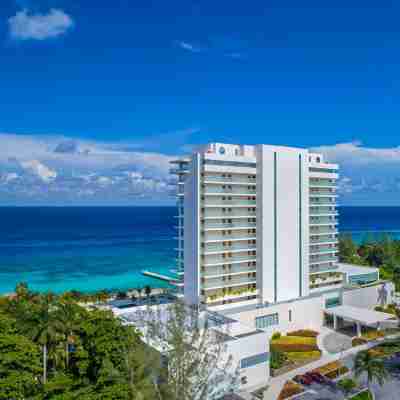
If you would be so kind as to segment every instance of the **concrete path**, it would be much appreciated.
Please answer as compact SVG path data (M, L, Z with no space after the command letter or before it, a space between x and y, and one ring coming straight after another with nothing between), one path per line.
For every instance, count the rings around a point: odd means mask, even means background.
M383 341L382 340L370 342L364 345L355 347L336 354L332 354L325 352L320 359L316 361L289 372L280 376L271 378L268 383L269 387L268 391L264 393L264 400L277 400L278 397L286 381L293 379L296 375L305 373L311 370L322 366L330 362L336 361L344 357L347 357L355 354L362 350L366 350L378 344Z

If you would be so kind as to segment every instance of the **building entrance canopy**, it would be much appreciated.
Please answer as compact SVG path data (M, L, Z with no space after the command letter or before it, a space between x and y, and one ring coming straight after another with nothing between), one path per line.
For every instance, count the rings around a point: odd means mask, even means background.
M343 305L329 309L325 309L326 314L335 316L341 318L345 320L354 322L369 326L376 325L380 323L394 318L394 316L390 314L362 308Z

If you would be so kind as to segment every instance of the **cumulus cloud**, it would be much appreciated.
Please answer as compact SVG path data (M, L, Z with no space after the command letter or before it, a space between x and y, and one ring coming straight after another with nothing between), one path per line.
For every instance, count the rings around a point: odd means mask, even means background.
M61 9L52 9L46 14L31 13L28 9L24 9L8 19L10 37L17 40L43 40L57 37L64 34L73 27L74 23L72 18Z
M334 145L317 147L311 150L323 154L326 160L340 164L339 192L341 193L340 204L365 205L400 205L400 147L380 148L376 148L363 146L361 142L356 142L341 143Z
M47 183L52 181L53 180L57 177L57 172L49 168L38 160L30 160L26 161L22 161L21 163L21 167L30 172L42 180L43 182Z
M76 139L58 136L41 136L0 134L0 204L6 202L25 203L37 202L48 204L62 203L75 204L136 204L141 198L146 204L165 203L173 204L174 200L171 194L174 189L174 182L169 173L169 161L175 156L153 151L133 150L141 147L142 143L104 143L99 141Z

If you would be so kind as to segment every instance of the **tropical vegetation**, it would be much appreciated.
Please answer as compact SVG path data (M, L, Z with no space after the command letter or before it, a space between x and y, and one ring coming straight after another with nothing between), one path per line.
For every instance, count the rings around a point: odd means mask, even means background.
M396 287L396 290L400 290L400 240L396 240L392 239L388 236L383 236L377 239L375 237L374 239L367 237L359 244L355 243L350 235L341 235L339 241L339 254L340 262L375 267L380 269L380 277L383 279L387 279L393 281Z
M216 366L214 357L207 358L207 354L202 347L199 352L194 345L196 340L205 346L209 343L204 333L195 330L191 339L184 329L184 307L180 309L181 319L175 321L175 325L170 324L165 332L169 332L167 345L176 346L168 360L168 369L161 354L146 345L146 338L134 327L125 325L108 310L85 306L79 302L83 297L69 293L61 295L33 293L25 284L18 284L14 296L0 297L0 400L130 400L154 399L159 400L201 400L205 398L204 391L194 393L197 388L192 377L201 376L203 386L211 386ZM223 348L216 343L217 356L222 356ZM186 395L181 398L181 390L184 385ZM149 297L152 290L146 289L144 293Z

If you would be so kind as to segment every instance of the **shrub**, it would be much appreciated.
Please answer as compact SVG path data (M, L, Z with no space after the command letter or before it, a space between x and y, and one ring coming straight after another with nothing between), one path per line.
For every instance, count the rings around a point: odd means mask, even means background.
M301 352L318 351L319 349L316 342L315 338L302 337L292 336L285 336L287 337L282 337L271 342L271 350L283 352Z
M356 381L354 379L348 378L343 378L345 379L341 379L338 383L339 388L345 392L347 394L348 394L358 386Z
M306 352L287 352L286 355L289 361L301 361L311 359L316 359L320 357L321 355L321 351L310 351Z
M357 337L352 339L352 347L354 347L366 344L367 342L367 340L363 338L362 338Z
M273 334L271 338L271 340L276 340L281 338L281 334L280 332L277 332L273 333Z
M306 330L300 330L289 332L288 331L287 336L294 336L305 337L309 337L316 338L319 334L320 333L312 330L304 329Z
M375 311L382 312L384 311L384 307L380 306L376 306L374 309Z
M282 367L284 365L288 358L285 353L278 351L272 350L270 356L270 367L273 369L278 369Z
M303 392L304 391L301 386L291 381L287 381L284 386L278 398L278 400L283 400L295 395Z

